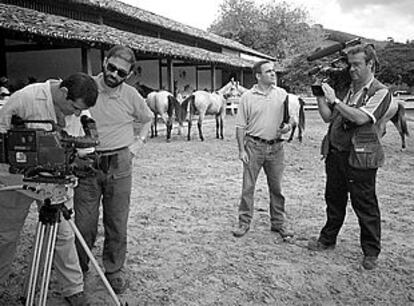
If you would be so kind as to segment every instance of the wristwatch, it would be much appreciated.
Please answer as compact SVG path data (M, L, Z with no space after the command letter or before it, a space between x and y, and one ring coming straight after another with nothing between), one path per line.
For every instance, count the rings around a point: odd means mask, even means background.
M341 102L339 99L335 98L335 99L332 104L333 106L334 107Z

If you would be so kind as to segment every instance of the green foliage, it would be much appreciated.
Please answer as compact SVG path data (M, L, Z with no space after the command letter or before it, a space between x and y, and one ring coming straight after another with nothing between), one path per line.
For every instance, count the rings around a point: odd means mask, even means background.
M403 44L390 41L383 49L378 50L378 55L380 62L380 68L377 74L378 78L382 81L389 84L393 84L398 87L410 86L409 87L414 86L414 42Z
M308 25L308 13L305 9L291 7L286 1L278 2L274 0L264 4L258 4L252 0L224 0L220 7L219 17L213 23L208 30L217 34L237 41L256 50L276 57L280 62L291 60L293 56L302 53L306 53L316 48L320 42L325 38L322 30L318 28L313 28Z

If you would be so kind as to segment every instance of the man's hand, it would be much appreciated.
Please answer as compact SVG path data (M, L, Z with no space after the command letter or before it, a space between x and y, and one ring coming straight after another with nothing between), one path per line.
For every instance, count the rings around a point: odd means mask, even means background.
M134 143L129 146L129 149L131 153L135 156L137 156L139 152L142 148L144 145L144 139L140 137L138 137L134 142Z
M239 158L243 163L247 164L249 161L249 157L246 151L247 150L242 150L244 151L240 151L239 154Z
M281 134L285 134L289 132L290 131L292 127L290 123L282 123L279 129L279 133Z
M334 103L336 98L334 89L328 84L326 83L322 83L321 86L324 92L326 100L327 103L332 104Z

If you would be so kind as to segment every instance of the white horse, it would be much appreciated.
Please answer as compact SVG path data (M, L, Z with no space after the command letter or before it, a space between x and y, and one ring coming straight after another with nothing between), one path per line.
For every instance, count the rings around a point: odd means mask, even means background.
M181 103L181 118L182 122L186 118L188 112L188 132L187 139L191 141L191 134L192 120L194 115L198 114L198 127L200 140L204 142L204 138L202 130L202 125L205 115L214 115L216 120L216 138L224 139L223 132L223 125L226 109L226 95L232 90L235 85L235 83L231 81L220 89L215 92L211 93L204 91L195 91Z
M169 92L164 90L159 91L154 91L148 94L146 100L147 104L153 113L154 117L153 123L151 126L151 138L158 136L157 125L157 120L159 115L161 117L166 126L167 132L167 142L169 142L171 138L171 132L173 127L174 113L175 113L177 118L180 118L180 116L176 114L180 112L180 105L176 98ZM178 120L181 128L182 126L182 121ZM180 135L180 127L178 132Z

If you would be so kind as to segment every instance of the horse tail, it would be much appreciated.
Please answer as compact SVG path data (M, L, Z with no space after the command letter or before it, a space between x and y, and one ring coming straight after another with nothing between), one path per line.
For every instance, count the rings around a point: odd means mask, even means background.
M193 105L194 103L194 95L192 94L186 98L181 104L181 118L180 120L184 121L187 115L189 103L190 103L190 108L192 103ZM191 110L190 111L191 113Z
M178 102L176 98L174 96L170 95L168 97L168 104L167 113L170 118L171 118L174 112L174 109L176 109L176 105Z
M398 103L398 108L397 112L394 117L390 120L397 121L399 126L401 127L401 131L403 135L409 136L408 126L407 124L406 111L404 106L403 103L399 102Z
M192 95L190 97L190 114L195 114L196 112L195 97L196 96Z
M300 106L299 109L299 128L302 128L300 129L305 130L305 110L304 112L305 101L301 98L300 97L298 98Z

